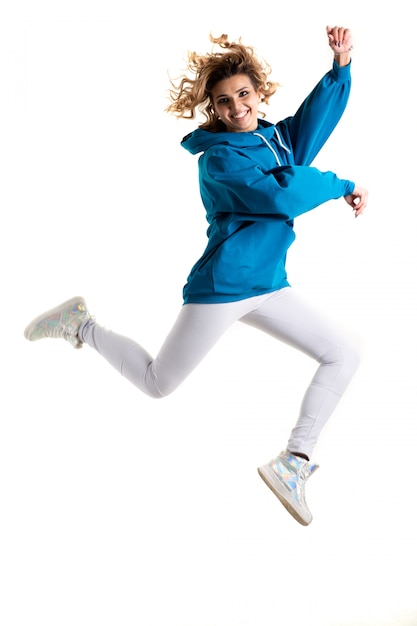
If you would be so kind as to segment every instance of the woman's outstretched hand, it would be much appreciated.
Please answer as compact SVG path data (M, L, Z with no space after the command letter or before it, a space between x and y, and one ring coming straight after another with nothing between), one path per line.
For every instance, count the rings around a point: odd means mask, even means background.
M355 214L355 218L362 214L367 205L368 194L368 190L362 187L356 186L355 187L352 193L344 197L345 201L352 207Z

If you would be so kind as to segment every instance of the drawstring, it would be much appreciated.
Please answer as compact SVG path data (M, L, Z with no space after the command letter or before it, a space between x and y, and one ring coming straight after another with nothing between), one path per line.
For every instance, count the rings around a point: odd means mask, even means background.
M284 144L280 134L277 128L275 126L275 134L277 135L278 141L281 147L282 148L289 153L291 153L291 152L285 144Z
M254 132L253 135L255 135L261 138L272 152L276 160L278 166L282 166L282 163L281 163L277 153L273 147L262 134ZM275 133L276 135L281 148L290 153L290 150L285 146L277 129L275 127Z

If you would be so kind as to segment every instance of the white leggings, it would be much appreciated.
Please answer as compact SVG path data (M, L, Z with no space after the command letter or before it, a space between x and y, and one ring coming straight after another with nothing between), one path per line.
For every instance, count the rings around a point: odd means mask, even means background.
M154 398L161 398L173 392L198 365L228 328L237 320L259 329L303 352L318 362L319 366L307 389L301 405L299 416L290 436L287 447L290 451L302 453L310 458L320 433L355 373L359 363L359 357L355 348L325 319L307 305L291 288L287 287L275 292L230 303L210 304L185 304L155 359L133 340L115 333L100 326L92 319L82 324L79 334L81 340L97 350L106 360L139 389Z

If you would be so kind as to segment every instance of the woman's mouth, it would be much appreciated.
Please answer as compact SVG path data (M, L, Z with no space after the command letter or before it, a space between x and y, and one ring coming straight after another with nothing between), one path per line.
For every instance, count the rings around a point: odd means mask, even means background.
M232 116L232 119L236 120L240 120L244 118L247 115L248 111L242 111L244 112L240 112Z

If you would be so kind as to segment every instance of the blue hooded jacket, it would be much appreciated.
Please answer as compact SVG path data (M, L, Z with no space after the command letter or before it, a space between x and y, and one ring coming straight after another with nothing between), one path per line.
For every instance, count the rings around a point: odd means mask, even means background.
M191 271L183 291L184 303L218 303L234 301L274 291L289 285L285 267L287 250L296 237L293 228L294 218L326 202L353 193L354 182L338 178L333 172L322 172L310 165L336 126L346 106L351 86L350 65L341 67L334 62L332 68L319 82L294 115L276 124L259 119L257 129L250 132L210 132L199 128L182 139L182 146L193 154L201 154L198 161L200 192L209 225L207 232L208 240L206 249Z

